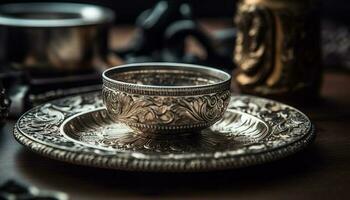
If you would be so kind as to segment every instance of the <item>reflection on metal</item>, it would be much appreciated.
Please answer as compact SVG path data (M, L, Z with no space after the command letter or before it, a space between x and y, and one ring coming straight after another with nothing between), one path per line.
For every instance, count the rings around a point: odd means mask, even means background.
M107 42L108 31L114 18L113 10L93 5L86 4L66 3L15 3L2 5L0 7L0 62L12 65L22 70L29 69L37 69L67 71L89 69L104 62L108 53Z
M109 69L103 73L103 87L102 92L104 103L111 118L119 122L123 122L135 130L139 131L143 135L175 135L179 133L188 135L201 130L210 126L222 118L230 99L230 92L231 76L223 71L212 68L196 65L172 63L166 63L143 63L124 65Z
M238 10L235 20L238 30L234 55L234 60L238 67L235 76L236 83L242 92L266 96L291 96L296 94L307 95L317 95L319 89L321 72L319 38L320 33L319 26L318 3L313 0L298 1L280 0L242 0L238 6Z
M49 102L34 108L23 115L18 121L14 130L15 138L26 147L42 155L59 160L77 164L114 169L148 171L202 171L226 169L230 169L258 164L278 159L292 154L306 147L314 138L314 129L309 119L301 112L287 105L266 99L249 96L232 96L227 110L221 120L197 134L181 137L176 136L148 137L141 136L133 130L121 123L117 123L110 118L102 104L101 93L99 92L65 98Z

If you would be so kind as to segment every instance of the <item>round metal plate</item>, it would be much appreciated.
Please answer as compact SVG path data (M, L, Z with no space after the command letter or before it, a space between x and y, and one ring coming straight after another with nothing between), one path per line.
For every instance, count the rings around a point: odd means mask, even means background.
M123 124L113 123L102 106L102 101L99 93L90 93L72 97L56 100L34 108L23 115L18 121L14 130L15 138L25 146L38 153L55 159L82 165L127 170L152 171L202 171L237 168L266 162L278 159L299 151L308 145L314 139L314 129L308 117L295 108L270 100L249 96L232 96L229 107L222 119L211 127L197 134L184 137L168 137L156 138L142 137L136 134L129 128Z

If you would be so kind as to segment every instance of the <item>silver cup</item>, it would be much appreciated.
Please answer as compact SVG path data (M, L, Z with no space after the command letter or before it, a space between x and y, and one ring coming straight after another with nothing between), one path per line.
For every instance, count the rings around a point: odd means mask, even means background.
M220 119L221 119L228 105L230 98L230 88L231 76L225 72L212 68L202 66L186 64L166 63L139 63L119 66L106 70L103 74L103 92L102 90L103 101L109 115L115 122L124 123L141 134L152 135L165 135L181 133L191 134L199 131L212 125Z

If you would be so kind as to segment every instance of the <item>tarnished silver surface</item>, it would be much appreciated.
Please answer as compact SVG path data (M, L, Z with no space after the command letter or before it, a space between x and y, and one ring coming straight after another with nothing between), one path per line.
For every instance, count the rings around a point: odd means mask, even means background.
M208 127L221 119L227 107L230 97L230 90L231 76L225 72L215 69L196 65L169 63L140 63L115 67L107 70L103 74L104 81L102 94L104 103L111 118L115 121L124 123L143 134L163 134L192 133Z
M91 93L53 101L30 110L19 119L14 130L15 139L33 151L51 158L76 164L115 169L147 171L202 171L226 169L230 169L262 163L278 159L287 156L300 150L307 146L314 139L314 129L309 119L301 112L289 106L271 100L248 96L232 96L229 106L222 120L200 133L186 137L174 137L170 136L153 138L149 137L141 137L124 125L113 122L108 116L102 105L102 101L99 93Z
M98 6L86 4L68 3L39 2L37 3L19 3L5 4L0 6L0 62L12 65L20 69L54 69L62 71L67 71L87 69L101 65L105 60L108 50L107 38L109 29L114 18L114 13L110 9Z

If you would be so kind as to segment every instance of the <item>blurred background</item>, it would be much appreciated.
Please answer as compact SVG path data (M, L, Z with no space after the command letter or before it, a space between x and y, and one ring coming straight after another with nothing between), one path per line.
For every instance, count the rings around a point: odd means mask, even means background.
M87 67L85 63L81 63L74 66L59 63L58 70L52 70L50 66L42 67L24 67L20 68L11 61L18 61L18 54L26 54L20 50L26 48L11 48L27 43L20 40L20 36L6 34L6 30L2 35L8 46L0 48L13 54L13 60L2 64L0 76L14 102L12 106L16 116L24 110L51 99L92 90L99 89L101 71L107 67L126 63L160 61L191 63L213 66L229 72L239 67L234 61L234 49L238 30L234 21L238 0L181 0L167 1L171 8L164 9L158 0L149 0L145 1L135 0L120 1L106 0L94 1L90 0L78 1L60 1L56 0L44 2L66 2L85 3L103 6L112 10L116 17L110 29L104 31L109 33L109 38L99 38L98 46L104 48L100 53L103 57L94 67ZM347 15L350 11L350 0L321 0L321 33L320 48L322 52L322 64L326 70L336 70L349 73L350 65L350 19ZM67 49L73 49L65 39L50 38L59 44L61 49L55 48L55 54L69 56ZM9 3L28 2L34 1L2 0L0 5ZM190 6L181 8L182 3ZM34 41L33 37L29 36L29 40ZM318 91L317 86L311 90ZM35 42L30 47L34 46L39 43ZM33 62L26 58L25 62ZM110 47L104 47L104 42ZM161 12L161 17L156 16ZM188 35L193 37L188 40ZM31 53L37 50L27 51ZM162 42L159 38L165 39Z
M89 0L81 1L77 0L73 1L60 1L58 0L54 1L44 1L47 2L68 2L89 3L108 7L113 9L117 15L117 19L114 23L133 23L138 15L143 11L155 5L159 0L149 0L145 1L135 0L120 1L106 0L101 0L97 1ZM175 1L190 2L193 7L196 16L202 18L220 18L231 17L234 15L237 2L237 0L177 0ZM338 21L340 23L349 24L350 22L348 15L350 8L350 1L346 0L322 0L323 8L323 17L324 17ZM20 2L34 2L36 1L22 0L2 0L0 4Z
M324 54L326 67L330 65L334 68L350 68L350 58L346 56L349 51L350 45L350 40L348 36L350 36L349 28L350 24L350 18L347 16L350 11L350 1L346 0L320 0L321 4L321 16L322 26L323 46L326 51ZM142 12L155 6L158 0L146 0L148 1L132 0L123 1L103 0L98 1L88 0L63 1L55 0L47 0L44 2L72 2L93 4L107 7L112 9L116 15L115 25L134 25L137 18ZM192 12L195 19L225 19L226 24L231 23L230 25L234 27L233 18L235 15L238 0L176 0L176 2L180 2L189 3L192 8ZM36 1L24 0L2 0L0 4L14 3L19 2L34 2ZM344 47L338 47L339 43Z
M159 1L155 0L149 0L145 1L135 0L120 1L106 0L95 1L91 0L79 1L57 1L45 1L48 2L70 2L89 3L104 6L111 8L115 11L117 18L116 23L133 23L138 15L143 11L155 5ZM190 1L176 0L179 1L186 2L190 2L194 8L195 14L199 17L230 17L234 13L236 1L234 0L218 0L214 1L210 0L188 0ZM7 3L22 2L34 2L32 1L5 0L0 2L3 4Z

